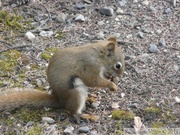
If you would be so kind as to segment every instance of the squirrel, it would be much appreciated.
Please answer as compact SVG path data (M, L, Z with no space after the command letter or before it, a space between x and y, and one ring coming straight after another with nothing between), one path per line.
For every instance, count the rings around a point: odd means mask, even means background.
M117 45L117 41L115 37L111 37L106 40L102 40L95 43L91 43L83 46L72 47L66 48L62 48L56 53L52 57L49 62L47 73L47 79L52 90L51 94L44 92L36 90L21 90L12 92L8 94L0 94L0 112L10 111L21 107L38 108L42 107L59 108L63 108L69 111L71 115L82 114L82 110L85 108L85 104L87 96L88 87L108 87L112 91L117 91L118 87L113 81L115 78L119 77L124 73L125 65L124 61L124 57L121 50Z

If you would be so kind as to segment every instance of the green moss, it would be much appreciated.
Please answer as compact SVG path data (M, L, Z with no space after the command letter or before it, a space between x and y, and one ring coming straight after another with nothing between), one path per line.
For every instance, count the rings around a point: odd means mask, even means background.
M54 53L58 52L59 48L51 47L53 48L46 48L45 52L41 54L43 55L40 55L43 57L41 58L47 60L51 58Z
M164 124L161 122L153 122L152 124L152 128L159 128L163 127Z
M48 60L49 59L52 57L51 55L46 53L42 53L41 57L42 55L42 59Z
M170 110L166 110L168 111L164 111L162 115L163 119L168 121L172 121L176 120L176 118L172 111Z
M151 107L147 107L143 110L147 113L160 113L161 111L161 109L155 106L149 106Z
M5 121L8 126L11 126L13 124L14 120L15 119L9 118L7 118L6 121Z
M55 53L59 51L59 48L55 47L49 47L51 48L46 48L46 50L45 51L49 53Z
M42 133L42 129L39 127L33 127L29 130L28 131L26 134L29 135L41 135Z
M19 51L15 50L10 50L12 51L5 52L0 54L0 66L1 64L0 69L0 76L2 76L6 74L8 73L6 72L10 72L14 71L14 69L18 64L17 60L21 55L21 53Z
M149 135L174 135L174 133L173 129L167 129L159 128L155 128L151 130L148 134Z
M114 110L112 113L112 118L116 120L122 120L120 119L126 120L130 120L134 118L135 114L133 112L122 110Z
M22 18L21 16L17 16L12 14L10 14L6 11L0 11L0 22L4 24L6 30L12 29L17 30L19 30L23 28L23 26L18 22L23 19Z
M43 117L44 111L41 109L32 109L34 110L26 109L21 109L17 111L19 112L15 114L15 117L18 118L24 122L29 122L30 121L37 122L41 121L42 115Z
M116 130L115 134L118 135L123 135L123 131L121 130Z
M64 33L63 32L58 30L57 32L56 30L56 33L54 37L58 39L62 38L64 35Z

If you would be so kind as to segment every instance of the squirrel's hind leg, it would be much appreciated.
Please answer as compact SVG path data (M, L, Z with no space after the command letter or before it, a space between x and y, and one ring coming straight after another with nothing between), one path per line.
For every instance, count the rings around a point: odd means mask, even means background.
M77 114L81 114L83 109L85 108L85 104L87 96L87 90L88 90L86 86L80 78L76 77L77 78L74 78L73 82L73 86L74 88L68 91L69 97L70 97L66 103L66 109L70 111L71 115Z

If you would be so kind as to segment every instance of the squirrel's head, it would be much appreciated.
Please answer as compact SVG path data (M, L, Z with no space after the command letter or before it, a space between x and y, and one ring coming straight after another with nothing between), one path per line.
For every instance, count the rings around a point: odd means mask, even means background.
M112 37L108 38L105 42L106 43L104 47L105 47L105 51L104 55L105 59L104 63L106 68L104 75L106 78L111 79L115 77L120 77L124 72L125 68L124 57L122 52L120 48L119 46L118 48L116 37Z

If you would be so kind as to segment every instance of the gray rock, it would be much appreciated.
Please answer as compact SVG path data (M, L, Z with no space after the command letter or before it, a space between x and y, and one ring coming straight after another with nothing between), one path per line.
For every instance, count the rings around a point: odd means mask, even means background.
M151 13L156 13L156 9L152 6L150 6L149 9L149 11L153 12Z
M149 46L149 50L148 48L149 52L153 53L157 53L158 51L158 49L156 45L154 44L150 44Z
M43 122L51 124L55 123L55 120L49 117L43 117L42 120Z
M80 14L76 16L75 21L78 22L84 22L85 21L85 17L81 14Z
M78 10L85 8L85 7L84 3L80 2L79 2L75 4L75 8L80 9Z
M55 20L60 23L65 23L66 22L67 14L61 13L59 14L57 15L59 16L56 16Z
M37 22L32 22L31 24L32 26L36 27L40 24Z
M79 133L88 133L90 131L89 128L90 127L85 126L84 127L80 127L78 130Z
M53 31L41 31L39 34L40 36L45 37L49 37L53 35Z
M141 32L138 32L138 37L143 38L144 37L143 32L139 31Z
M89 36L89 34L84 32L83 32L82 36L85 38L88 38Z
M117 3L119 3L119 5L123 7L124 6L125 6L127 2L125 1L127 0L121 0Z
M169 8L168 8L163 12L166 14L172 13L170 12L173 11Z
M68 25L72 24L73 18L69 18L65 20L67 24L70 24Z
M166 46L166 43L164 39L161 39L159 43L159 45L164 46Z
M102 7L104 8L100 8L99 11L101 14L109 16L113 16L114 15L114 11L113 8L109 7Z
M64 134L69 135L73 135L74 127L70 126L72 127L68 127L64 130Z
M28 127L33 125L35 123L31 121L27 122L29 123L26 123L27 128Z

